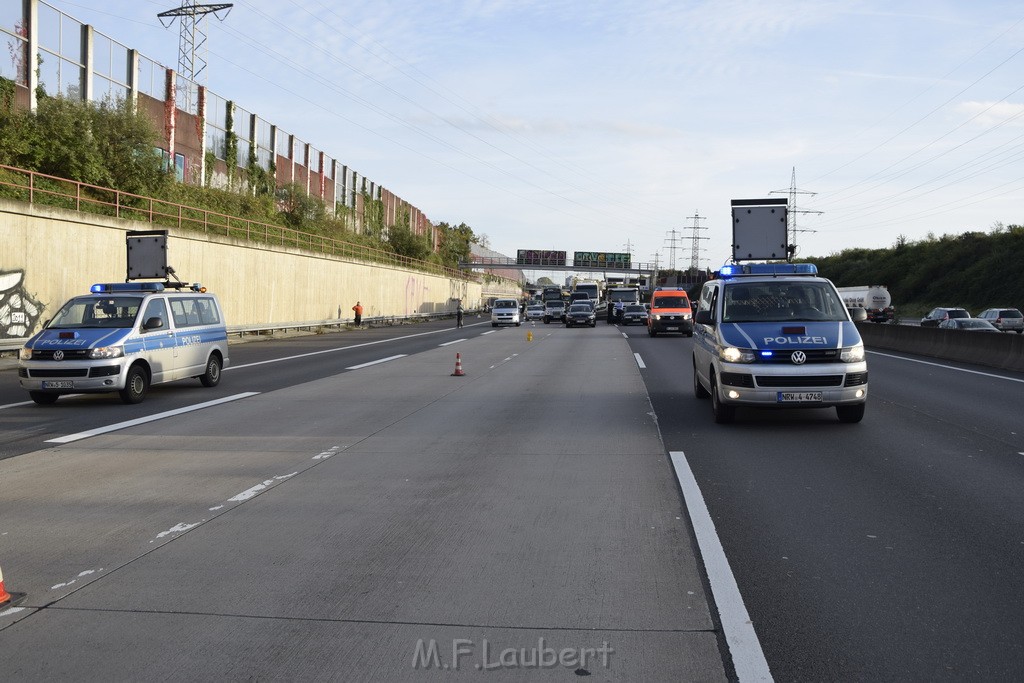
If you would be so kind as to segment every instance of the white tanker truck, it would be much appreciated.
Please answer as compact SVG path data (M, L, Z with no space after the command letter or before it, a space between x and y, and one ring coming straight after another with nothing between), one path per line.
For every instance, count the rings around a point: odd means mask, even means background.
M866 310L869 321L882 323L895 322L895 310L891 303L891 297L885 285L874 285L870 286L844 287L837 288L844 302L847 307L861 307Z

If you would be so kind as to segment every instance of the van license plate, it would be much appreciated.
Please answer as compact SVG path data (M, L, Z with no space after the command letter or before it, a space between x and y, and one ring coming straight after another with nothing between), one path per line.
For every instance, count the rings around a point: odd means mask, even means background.
M666 331L677 331L680 329L676 326L668 326L670 327L666 327Z
M777 398L778 402L820 402L822 399L822 392L778 392Z
M42 389L74 389L74 381L42 381Z

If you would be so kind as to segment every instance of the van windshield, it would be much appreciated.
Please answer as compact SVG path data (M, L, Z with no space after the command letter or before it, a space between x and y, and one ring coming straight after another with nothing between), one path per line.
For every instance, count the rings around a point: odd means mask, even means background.
M795 321L848 321L846 308L832 287L824 282L773 281L769 282L737 282L727 285L724 290L723 322L772 322Z
M132 328L143 299L136 296L119 296L110 298L80 297L68 301L57 313L48 325L46 329L95 328Z
M661 296L655 297L652 303L652 308L658 309L663 308L690 308L688 297L681 295L677 296Z

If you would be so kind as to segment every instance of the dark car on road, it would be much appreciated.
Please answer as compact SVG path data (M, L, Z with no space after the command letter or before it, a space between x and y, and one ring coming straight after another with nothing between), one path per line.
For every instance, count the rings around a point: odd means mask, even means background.
M596 316L593 307L587 303L578 303L570 306L565 318L565 327L571 327L580 325L596 327Z
M966 309L955 307L936 307L920 320L920 327L937 327L943 320L966 318L972 318L971 314Z
M646 307L641 304L626 304L623 309L621 320L622 325L638 324L647 326L648 316Z
M938 327L941 329L953 329L977 332L1000 332L989 321L977 318L950 318L939 323Z

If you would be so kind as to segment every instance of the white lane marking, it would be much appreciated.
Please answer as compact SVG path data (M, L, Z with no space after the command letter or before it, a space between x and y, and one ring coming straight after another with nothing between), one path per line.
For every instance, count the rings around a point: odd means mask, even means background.
M382 363L401 358L406 357L406 354L401 354L389 357L388 357L365 363L353 366L347 367L346 370L355 370L360 369Z
M275 476L236 495L229 499L228 502L243 502L251 498L270 487L277 481L285 480L297 475L298 471L287 475Z
M0 405L0 410L7 408L10 408L22 406L32 405L35 401L25 401L27 402L22 402L3 405Z
M621 332L622 336L627 339L629 338L627 334L625 332Z
M496 332L496 330L492 330L482 333L481 332L481 336L482 336Z
M713 601L717 607L738 680L742 683L749 681L769 681L773 680L761 646L759 642L701 492L683 451L671 451L670 455L693 526L711 588Z
M179 523L173 527L165 531L158 533L156 537L158 539L163 538L172 534L181 533L188 531L191 529L196 527L205 522L207 520L202 520L201 522L193 523Z
M636 362L640 369L646 369L646 366L643 361L639 353L634 353L634 355Z
M51 586L51 590L56 590L70 585L76 583L79 578L87 577L98 572L105 571L101 568L96 570L86 570L79 573L75 578L68 581Z
M239 365L232 365L224 369L224 371L247 368L261 365L303 358L352 349L409 339L427 335L450 332L450 329L444 329L413 334L400 337L386 339L334 348L279 358L272 359ZM491 332L486 332L482 334L488 334Z
M467 339L469 338L462 338L460 339L459 339L440 344L439 343L439 347L443 347L469 340Z
M1024 379L1009 377L996 374L955 367L938 363L888 354L875 351L867 351L867 353L895 359L918 363L956 371L1021 383L1024 383Z
M16 407L32 405L35 401L25 401L27 402L22 402L3 405L0 405L0 410L7 408L11 408ZM70 394L62 394L62 397L68 398L77 397L83 396L85 394L75 393Z
M145 417L113 424L74 434L47 440L46 443L57 443L64 444L102 434L120 430L125 428L159 420L165 418L198 410L258 395L261 392L245 392L235 395L207 402L159 413Z

